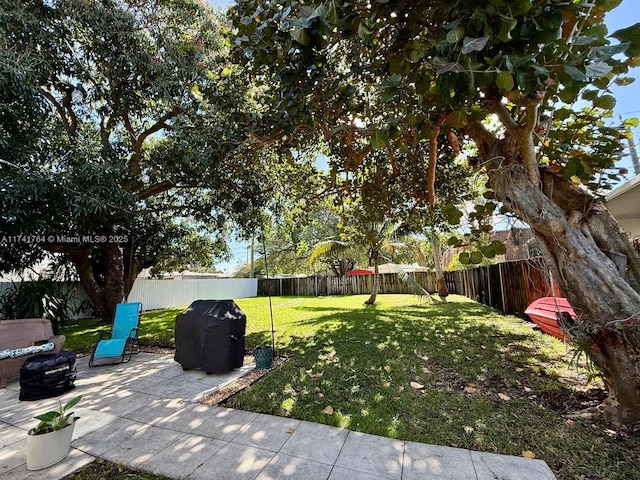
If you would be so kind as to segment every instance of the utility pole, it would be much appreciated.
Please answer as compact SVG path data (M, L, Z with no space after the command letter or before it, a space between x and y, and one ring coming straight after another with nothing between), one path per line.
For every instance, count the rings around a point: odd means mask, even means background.
M250 278L254 278L254 242L255 238L252 234L251 240L250 251L250 272L249 276Z
M640 162L638 156L638 154L635 143L633 133L630 128L626 128L628 135L625 135L628 141L630 155L631 157L634 173L635 176L640 175ZM620 120L622 123L622 116L620 116ZM621 125L621 129L623 128Z
M635 176L640 175L640 163L636 147L632 133L628 138L629 148L633 166L634 174Z

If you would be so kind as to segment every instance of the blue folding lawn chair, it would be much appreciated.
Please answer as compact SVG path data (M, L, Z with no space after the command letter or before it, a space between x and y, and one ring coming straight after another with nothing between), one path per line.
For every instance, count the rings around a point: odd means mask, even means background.
M110 358L114 360L110 363L119 363L128 362L134 352L134 348L137 344L137 349L139 352L139 340L138 335L140 315L142 304L138 302L133 303L123 303L117 304L111 333L109 339L103 339L104 335L109 335L109 332L103 331L99 331L98 341L93 350L89 362L89 366L94 366L94 359Z

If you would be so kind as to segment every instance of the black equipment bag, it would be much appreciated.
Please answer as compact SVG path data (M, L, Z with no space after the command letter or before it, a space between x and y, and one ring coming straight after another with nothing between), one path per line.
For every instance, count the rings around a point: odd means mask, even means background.
M59 396L75 387L74 383L76 378L76 352L61 352L59 353L37 355L26 360L20 370L20 390L19 401L32 401Z

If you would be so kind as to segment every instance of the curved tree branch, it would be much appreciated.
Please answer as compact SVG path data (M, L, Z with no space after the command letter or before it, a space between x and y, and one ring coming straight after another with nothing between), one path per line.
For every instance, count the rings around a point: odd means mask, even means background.
M137 194L139 200L144 200L146 199L164 192L175 186L175 185L172 181L168 180L151 186L143 190Z
M66 115L65 109L55 98L49 91L41 87L40 90L45 98L52 104L58 113L65 129L67 132L71 132L70 126L70 122Z
M163 115L150 127L143 131L138 135L137 137L133 128L127 115L123 115L123 120L128 133L131 136L133 153L129 162L129 169L132 174L139 175L141 171L140 164L142 145L143 147L144 142L149 136L162 130L172 128L166 122L180 114L182 110L177 104L171 110Z

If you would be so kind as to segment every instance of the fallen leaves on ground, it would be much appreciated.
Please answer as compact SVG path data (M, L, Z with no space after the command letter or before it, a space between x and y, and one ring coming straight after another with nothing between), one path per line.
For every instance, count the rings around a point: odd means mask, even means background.
M413 381L411 383L410 381L410 386L415 389L418 390L425 388L423 387L425 386L417 382Z
M525 458L533 459L537 457L536 456L534 452L529 450L524 450L526 451L522 451L522 456Z
M506 401L512 400L511 399L511 397L503 393L498 393L498 397L503 400Z
M327 415L331 415L335 412L334 411L333 407L329 405L330 406L325 407L322 411L322 413Z

